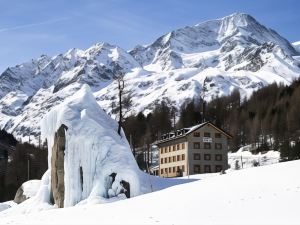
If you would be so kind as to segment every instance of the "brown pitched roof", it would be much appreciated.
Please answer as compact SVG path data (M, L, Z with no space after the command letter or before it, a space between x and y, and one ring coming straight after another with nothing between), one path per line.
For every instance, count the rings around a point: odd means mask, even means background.
M225 135L229 138L232 138L232 135L231 135L227 132L213 124L212 122L208 121L194 126L193 127L185 128L182 129L188 129L189 131L181 135L176 135L173 137L168 138L156 141L154 144L164 143L165 142L173 140L180 138L185 137L189 134L198 129L208 124L212 126L217 130Z

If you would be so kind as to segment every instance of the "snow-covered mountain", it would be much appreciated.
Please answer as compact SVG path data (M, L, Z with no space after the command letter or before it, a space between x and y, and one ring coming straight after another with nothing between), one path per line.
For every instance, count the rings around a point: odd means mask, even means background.
M1 88L0 95L0 112L1 127L12 132L18 137L22 138L29 141L29 133L37 144L39 133L39 123L41 119L49 110L63 101L68 97L73 95L82 85L86 83L90 85L93 91L97 91L110 84L111 84L113 75L118 71L126 73L139 66L132 56L122 49L116 46L110 45L106 43L97 43L90 48L84 51L76 49L70 49L67 53L58 55L51 58L47 56L42 56L39 58L14 67L9 68L2 73L0 77L0 84Z
M51 57L44 55L37 59L7 69L0 76L0 126L13 133L24 140L28 140L29 133L37 144L39 132L39 122L45 113L68 97L72 95L85 83L89 84L99 104L109 113L113 102L117 100L117 87L112 76L119 71L126 73L126 87L131 90L134 105L131 111L136 113L142 111L146 113L152 110L155 104L160 101L165 100L178 107L184 102L202 97L209 101L213 96L227 95L237 88L243 96L249 96L254 90L274 82L282 82L287 84L300 75L300 53L295 50L296 45L292 45L285 39L274 31L263 26L252 17L246 14L236 13L224 18L208 21L192 26L185 27L168 33L160 37L151 44L144 46L138 46L128 52L117 46L106 43L99 43L86 50L72 49L66 53ZM207 91L203 94L203 85Z
M262 59L263 54L280 51L284 51L288 55L293 55L297 53L288 41L283 38L274 31L265 27L257 22L254 18L246 14L237 13L224 18L205 22L189 27L185 27L171 32L159 38L153 43L147 46L138 46L129 52L146 68L162 71L183 68L196 68L212 66L220 68L226 71L231 69L236 70L247 70L255 72L267 63ZM258 59L251 61L254 57ZM203 54L208 52L211 54Z

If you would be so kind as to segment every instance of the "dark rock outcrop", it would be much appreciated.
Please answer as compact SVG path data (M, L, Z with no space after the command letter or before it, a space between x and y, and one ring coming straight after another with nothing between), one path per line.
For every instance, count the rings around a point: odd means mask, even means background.
M54 144L52 149L51 166L51 190L54 202L59 208L63 208L64 206L64 194L65 190L64 181L64 161L65 141L66 143L65 137L65 133L68 128L64 125L60 125L62 126L56 131L54 139Z

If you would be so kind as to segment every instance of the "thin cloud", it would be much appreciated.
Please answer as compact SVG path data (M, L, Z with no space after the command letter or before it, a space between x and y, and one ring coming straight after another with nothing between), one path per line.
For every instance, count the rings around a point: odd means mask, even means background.
M3 28L0 28L0 33L9 31L13 31L16 30L29 28L37 26L52 24L68 20L71 18L67 17L64 17L62 18L55 19L53 20L49 20L41 22L28 24L16 26Z

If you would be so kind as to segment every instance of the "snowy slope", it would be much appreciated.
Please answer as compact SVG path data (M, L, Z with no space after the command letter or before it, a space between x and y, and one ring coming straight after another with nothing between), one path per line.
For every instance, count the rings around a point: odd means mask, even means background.
M224 175L216 176L186 184L179 185L160 191L121 201L108 204L96 205L90 205L61 209L55 209L38 213L23 215L6 215L4 210L0 215L1 219L0 224L118 224L227 224L236 225L249 224L299 224L298 204L300 200L300 181L298 172L300 169L300 160L254 168L239 171Z
M151 111L156 103L164 100L177 107L188 100L199 99L202 95L208 102L214 96L229 95L234 89L238 89L243 97L248 97L255 90L274 82L289 84L292 80L300 76L300 55L289 42L274 31L263 26L251 16L241 13L236 13L223 18L204 22L193 26L189 26L172 31L160 37L151 44L146 46L138 46L128 52L117 46L106 43L98 43L86 50L72 49L65 53L52 57L44 56L7 69L0 76L0 127L7 130L25 141L30 140L37 144L40 131L38 123L46 112L72 95L85 83L89 84L99 104L109 113L111 112L111 104L117 101L117 85L111 78L119 71L126 73L126 86L132 93L134 105L131 112L136 113L142 111L146 113ZM206 90L204 97L202 91L204 86Z
M293 46L296 50L297 51L300 53L300 41L292 43Z

